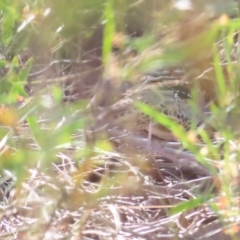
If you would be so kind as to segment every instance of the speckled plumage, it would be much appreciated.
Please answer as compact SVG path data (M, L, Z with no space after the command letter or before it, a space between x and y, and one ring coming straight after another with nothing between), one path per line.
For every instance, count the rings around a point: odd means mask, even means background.
M187 99L182 98L173 90L169 90L161 89L153 85L154 86L150 86L134 89L136 90L129 91L125 98L124 98L113 105L110 110L111 115L110 121L114 121L114 125L119 125L129 130L142 131L142 130L149 131L149 126L152 121L152 134L160 138L170 140L176 139L169 130L157 123L153 121L149 117L144 114L137 108L133 104L135 100L137 100L149 105L157 110L161 112L176 122L181 125L187 130L189 130L191 122L191 115L192 117L190 106Z

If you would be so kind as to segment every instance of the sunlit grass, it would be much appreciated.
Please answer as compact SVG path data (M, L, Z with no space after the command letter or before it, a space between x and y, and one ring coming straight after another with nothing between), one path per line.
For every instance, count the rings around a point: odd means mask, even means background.
M167 12L171 16L178 11L173 10L170 3L162 5L156 1L116 1L104 0L68 3L62 0L57 3L53 1L39 3L39 7L29 3L29 13L43 13L45 9L51 9L50 13L28 24L18 33L17 26L21 25L25 19L24 8L15 9L11 6L4 7L1 25L2 29L1 46L7 57L0 60L1 75L0 103L6 107L0 113L0 174L12 173L11 178L15 184L14 191L0 200L3 210L10 208L8 215L24 208L29 219L38 219L32 228L25 230L27 238L33 229L39 239L53 226L71 216L70 227L77 218L81 225L76 227L80 239L85 230L85 226L93 224L97 231L99 222L113 229L108 223L124 221L136 224L140 222L149 227L149 232L156 228L146 224L150 212L136 213L131 208L137 207L139 211L144 205L154 204L147 211L155 208L169 209L149 220L159 221L159 230L164 224L162 220L177 222L179 213L187 214L208 205L220 220L239 216L238 202L239 182L238 160L239 156L239 107L238 58L233 59L232 50L236 48L236 33L240 26L240 19L230 19L224 15L212 21L204 19L199 25L204 27L192 34L182 37L180 29L184 27L184 12L180 12L170 19L165 16ZM198 101L197 90L201 89L201 71L206 67L211 70L214 96L208 102L210 114L205 116L200 126L193 122L189 131L153 108L140 102L134 103L138 109L171 131L182 144L178 151L192 157L202 164L209 172L214 184L205 191L194 192L191 184L180 174L174 178L174 170L180 168L176 162L166 162L167 155L158 159L136 147L123 149L128 143L118 143L115 138L110 138L107 131L98 122L102 109L101 105L96 113L90 105L95 92L88 98L65 103L63 88L68 73L74 81L84 82L86 74L75 76L76 68L81 73L85 68L90 72L99 67L99 79L108 79L114 76L117 81L133 80L135 84L142 84L140 78L146 73L167 67L174 68L182 68L185 75L191 72L190 89L192 96L190 107L196 115L202 114ZM35 78L28 78L31 71L38 71L41 64L49 70L49 75L43 71ZM26 61L21 58L23 47L29 47L33 53ZM15 104L20 97L26 100L26 105L18 109ZM32 83L31 87L41 86L35 92L27 92L28 79ZM112 51L115 36L122 36L123 40ZM88 83L90 90L102 93L100 88L95 88L90 83L93 77L90 75ZM113 53L118 67L111 70ZM163 166L158 170L159 162L171 167L166 170ZM95 39L91 39L99 29L103 31ZM100 62L99 66L90 58L85 58L89 53L92 58ZM119 217L120 209L123 205L125 213ZM70 237L73 228L65 230ZM91 55L94 47L98 55ZM107 99L109 91L103 91ZM162 175L169 171L165 180ZM111 76L110 71L119 71ZM170 188L176 184L181 184L176 188ZM83 85L73 90L81 90ZM233 122L228 121L231 114ZM27 103L28 94L32 95ZM217 137L221 137L221 141L217 142ZM185 190L190 193L183 196ZM176 224L174 231L179 231ZM205 66L205 61L211 65ZM173 216L173 221L167 218ZM149 197L150 201L143 202ZM66 60L67 64L59 60ZM13 211L12 206L18 210Z

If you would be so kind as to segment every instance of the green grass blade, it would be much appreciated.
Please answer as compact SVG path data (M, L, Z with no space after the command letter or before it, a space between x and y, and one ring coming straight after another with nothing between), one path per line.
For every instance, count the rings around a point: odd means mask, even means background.
M114 35L115 29L115 22L114 11L112 7L111 1L108 1L106 4L105 10L103 16L103 20L105 23L103 39L102 52L103 63L106 69L108 67L109 59L111 54L112 48L112 43Z

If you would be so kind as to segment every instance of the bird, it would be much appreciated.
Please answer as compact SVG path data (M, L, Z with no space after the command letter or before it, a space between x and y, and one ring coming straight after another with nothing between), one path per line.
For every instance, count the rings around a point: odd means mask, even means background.
M165 115L172 120L183 127L187 131L190 129L193 116L189 102L189 95L182 98L181 93L173 88L164 88L160 87L156 84L148 84L146 85L128 90L123 98L114 104L107 110L109 114L106 114L108 122L115 125L120 126L128 130L132 131L143 132L141 131L151 132L151 134L158 138L171 141L172 140L176 140L176 138L171 131L146 115L135 105L135 101L139 101L146 104ZM196 126L201 122L197 120Z

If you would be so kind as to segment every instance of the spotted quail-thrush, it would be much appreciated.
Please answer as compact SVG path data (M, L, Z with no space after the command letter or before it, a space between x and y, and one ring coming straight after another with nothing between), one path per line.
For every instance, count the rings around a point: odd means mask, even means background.
M166 128L153 120L148 116L144 114L135 106L134 102L135 100L140 101L152 107L156 110L164 114L168 117L184 127L185 130L189 130L191 125L192 117L192 113L191 108L189 104L189 100L185 98L180 97L178 93L171 89L160 89L154 85L152 86L150 85L130 91L124 98L113 105L108 112L108 116L107 121L111 124L117 125L129 130L134 131L145 131L149 132L149 126L151 126L153 135L159 138L167 140L176 140L173 134Z

